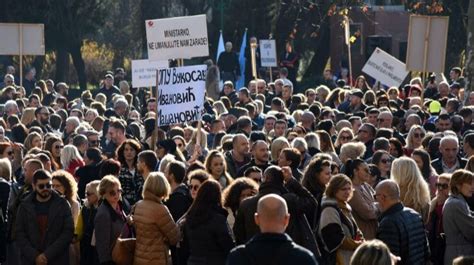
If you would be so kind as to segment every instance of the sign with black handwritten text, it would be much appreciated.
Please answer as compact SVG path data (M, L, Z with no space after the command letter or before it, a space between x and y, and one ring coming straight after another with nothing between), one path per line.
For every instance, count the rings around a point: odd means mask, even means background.
M145 21L146 33L147 38L148 58L152 61L156 60L179 59L186 59L194 57L209 56L209 50L206 15L197 15L195 16L177 17L161 19L149 20Z
M207 70L207 65L199 65L195 66L190 66L174 68L158 69L157 113L157 118L158 126L162 126L176 124L182 124L188 122L199 120L204 109L205 85Z

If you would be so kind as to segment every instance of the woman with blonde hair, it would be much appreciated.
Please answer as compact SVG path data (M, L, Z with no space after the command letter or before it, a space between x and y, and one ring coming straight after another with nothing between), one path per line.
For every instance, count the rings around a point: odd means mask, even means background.
M30 123L34 121L35 119L35 112L36 108L29 107L24 109L21 118L21 123L28 127L29 127Z
M42 149L42 145L43 137L37 132L30 132L26 138L24 144L26 151L27 152L33 148L36 147Z
M97 101L101 103L105 106L106 104L107 99L105 95L105 94L102 93L98 93L95 97L95 101Z
M308 152L310 156L314 156L316 154L320 152L320 143L319 138L317 134L313 132L308 132L304 137L308 147Z
M347 127L345 127L340 130L339 130L334 146L337 154L340 154L341 149L343 145L353 140L354 136L352 129Z
M169 247L176 244L179 239L179 230L168 209L162 202L167 199L171 191L171 187L163 173L159 172L151 172L144 183L142 195L143 199L136 204L133 216L134 225L136 230L136 244L134 256L134 265L147 264L168 264L169 256Z
M422 126L418 125L413 125L410 129L408 133L406 141L406 145L404 148L404 154L407 156L411 156L414 150L419 148L422 147L422 141L426 134L426 131Z
M428 185L424 179L416 163L412 158L406 157L402 157L394 160L392 164L391 172L391 176L395 182L400 186L400 197L402 202L405 206L413 209L419 213L422 217L425 224L428 220L431 197L430 199L430 191Z
M203 161L204 161L207 156L209 151L207 147L207 133L203 128L199 134L197 129L193 131L191 138L186 147L186 152L187 150L188 155L190 155L190 159L188 162L190 163L196 160ZM198 134L199 136L200 139L198 139Z
M74 175L76 171L79 167L83 167L85 164L83 159L76 146L70 144L65 146L64 147L61 151L61 162L63 169L70 173L70 174Z
M286 138L282 137L277 137L279 138L274 139L270 147L271 157L271 161L273 162L277 162L281 151L282 150L285 148L291 147L290 146L290 144Z

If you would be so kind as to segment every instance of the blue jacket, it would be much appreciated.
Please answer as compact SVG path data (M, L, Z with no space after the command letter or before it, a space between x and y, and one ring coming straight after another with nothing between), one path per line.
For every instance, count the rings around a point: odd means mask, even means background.
M397 264L409 264L413 265L420 264L424 264L428 261L430 256L428 242L421 215L416 212L412 209L406 207L401 203L397 203L383 213L379 220L379 226L377 231L376 238L384 242L389 248L394 255L401 257L401 261Z
M232 250L227 259L227 265L242 264L299 264L316 265L317 263L313 254L308 250L296 244L287 234L265 233L261 233L256 235L245 244L238 246Z

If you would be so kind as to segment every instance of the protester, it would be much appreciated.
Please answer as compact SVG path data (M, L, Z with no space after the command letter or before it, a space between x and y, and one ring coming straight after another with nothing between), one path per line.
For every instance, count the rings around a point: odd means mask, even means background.
M375 239L375 240L366 241L362 245L358 247L351 259L350 265L395 265L397 261L400 261L400 259L392 254L386 244L379 240Z
M93 180L86 185L85 190L85 198L84 205L81 210L79 214L75 230L75 234L80 243L80 264L83 265L91 264L92 265L98 265L99 263L96 247L92 245L92 241L94 230L94 221L99 203L98 187L101 181L97 180Z
M446 237L446 249L444 259L444 265L451 264L453 259L459 256L470 256L474 255L474 236L473 231L474 221L474 217L472 213L469 209L465 198L472 197L473 193L474 177L473 173L465 170L458 170L453 173L449 184L451 193L445 203L443 210L443 227Z
M166 206L162 203L169 195L171 188L165 177L162 173L153 172L148 177L144 184L142 197L144 198L136 204L133 215L133 220L136 231L136 244L134 256L134 264L167 264L169 257L169 246L174 245L178 242L179 234L179 230Z
M261 233L258 234L245 244L237 247L232 250L226 264L230 265L235 264L304 264L317 264L314 255L306 249L294 243L292 239L285 232L290 218L286 202L282 197L272 194L263 196L259 199L255 216L255 221L259 227Z

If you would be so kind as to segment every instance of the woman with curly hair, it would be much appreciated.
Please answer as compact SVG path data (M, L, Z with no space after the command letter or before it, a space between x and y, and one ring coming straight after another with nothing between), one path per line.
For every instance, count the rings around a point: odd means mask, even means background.
M118 178L121 184L123 191L123 196L132 206L136 202L141 199L140 192L143 186L144 181L142 177L138 175L137 168L136 169L138 156L141 150L141 144L135 140L131 139L127 139L119 146L116 152L116 156L121 165L120 174L119 172Z
M228 186L223 192L223 206L230 210L233 216L229 215L227 219L232 228L233 227L234 221L241 202L245 199L252 196L256 195L258 191L258 184L253 179L246 177L237 179Z
M74 223L74 227L76 227L80 209L80 205L77 199L78 198L77 191L77 184L73 176L68 172L64 170L57 170L52 175L52 188L61 195L68 201L71 206L71 210ZM79 245L75 243L79 242L75 236L69 248L70 256L70 264L79 264Z
M428 220L428 218L431 198L429 188L414 160L412 158L404 157L393 160L393 165L391 171L391 175L393 179L400 187L400 196L401 200L405 206L413 209L419 213L422 217L425 224Z

